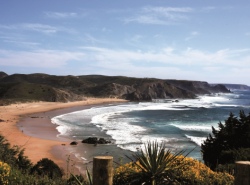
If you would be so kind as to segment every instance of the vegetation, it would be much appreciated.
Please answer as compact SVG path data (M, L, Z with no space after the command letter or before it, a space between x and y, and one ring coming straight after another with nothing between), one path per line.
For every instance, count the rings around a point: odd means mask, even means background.
M48 184L51 185L75 185L77 184L75 179L69 179L69 180L62 178L63 172L54 162L46 158L39 161L37 164L33 165L29 159L24 155L24 150L16 146L11 147L7 140L0 134L0 184L7 185L8 184L13 185L20 184L25 185L29 185L33 184L38 185Z
M147 144L144 151L142 150L138 153L134 155L135 161L122 165L115 169L114 185L138 185L136 184L152 185L156 184L159 185L181 185L200 184L209 185L213 184L222 185L231 185L234 181L234 177L226 173L215 172L210 169L205 165L198 161L179 154L183 153L181 152L173 154L169 151L165 151L164 144L159 145L155 142Z
M204 142L201 147L201 151L203 155L203 159L205 163L209 167L214 170L219 167L220 169L224 169L228 168L228 164L232 164L237 160L250 160L250 115L245 115L244 111L240 111L239 118L235 116L231 113L228 118L225 122L225 124L219 123L218 125L219 129L217 130L212 126L212 135L210 134L208 138ZM227 167L223 167L224 164Z
M45 158L44 158L37 162L37 164L32 167L30 172L32 173L30 174L38 174L40 176L47 176L51 179L56 178L61 178L63 175L63 170L60 169L52 160Z
M0 184L4 185L7 184L8 184L8 179L10 172L10 166L6 163L0 161Z
M154 142L145 144L145 149L133 155L134 160L133 162L122 165L115 169L114 180L114 185L135 185L144 183L144 185L163 184L219 184L228 185L233 184L233 176L226 173L218 173L211 170L202 163L196 160L179 155L183 152L172 154L169 150L165 151L164 145ZM84 176L71 174L70 177L66 176L63 177L63 171L52 161L46 158L42 159L33 165L27 157L23 155L23 150L16 146L12 147L0 134L0 184L17 184L28 185L32 184L41 185L45 184L54 185L92 185L91 175L88 171L86 179L82 177Z

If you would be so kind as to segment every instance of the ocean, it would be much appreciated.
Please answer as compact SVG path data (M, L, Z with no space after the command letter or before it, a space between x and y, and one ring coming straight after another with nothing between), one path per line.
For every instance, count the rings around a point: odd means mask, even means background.
M200 146L212 130L212 126L217 128L219 121L223 123L228 117L231 111L237 117L240 110L244 110L246 114L250 113L250 91L233 90L232 93L220 93L216 94L199 96L195 99L167 99L161 100L157 99L150 102L129 103L117 104L113 104L97 106L87 109L62 115L52 118L52 123L56 124L59 133L58 137L65 137L79 142L88 137L101 137L112 140L112 144L106 145L91 146L94 152L89 156L85 146L79 146L72 148L72 154L88 163L90 160L86 158L96 155L113 155L119 158L123 155L128 155L144 146L148 141L153 141L164 142L165 146L173 152L183 150L187 153L191 151L188 156L202 161L202 156L200 150Z

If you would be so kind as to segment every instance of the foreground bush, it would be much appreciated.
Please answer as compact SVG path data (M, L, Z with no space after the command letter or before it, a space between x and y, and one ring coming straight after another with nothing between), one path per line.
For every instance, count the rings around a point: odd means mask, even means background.
M178 163L182 162L182 166L178 169L173 170L173 174L174 173L177 180L181 184L199 184L208 185L212 184L221 185L233 185L234 181L234 177L228 174L229 173L215 172L211 170L211 169L201 162L192 158L187 157L179 156L176 162Z
M16 146L11 147L10 143L1 135L0 136L0 160L10 165L18 168L21 170L23 170L28 171L32 165L31 161L25 156L24 155L24 149L20 149L20 147Z
M115 169L114 181L114 185L136 185L140 184L149 185L169 185L185 185L196 184L209 185L213 184L220 185L233 185L234 177L226 173L218 172L214 172L204 164L194 159L175 154L171 154L169 150L166 152L163 146L153 142L148 144L145 148L145 151L142 151L134 156L137 162L131 162L121 166Z
M5 185L8 184L8 179L10 172L10 166L6 163L4 163L0 161L0 183L1 185Z
M124 166L122 166L116 170L116 174L114 178L114 184L129 184L134 185L141 184L150 185L169 184L173 184L175 180L175 174L172 173L174 169L178 169L183 164L180 162L175 162L179 155L183 152L177 152L179 153L172 154L170 150L166 151L163 143L159 145L157 142L149 142L145 145L145 149L133 155L135 162L130 163Z
M59 168L60 167L51 160L47 158L44 158L39 161L38 161L36 165L34 165L31 169L31 174L36 174L40 176L47 176L51 179L56 178L61 178L63 175L63 170Z

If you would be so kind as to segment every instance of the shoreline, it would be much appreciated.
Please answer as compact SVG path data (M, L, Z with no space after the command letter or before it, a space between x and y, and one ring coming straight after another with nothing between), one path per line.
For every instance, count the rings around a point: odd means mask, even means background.
M124 103L128 101L122 99L102 98L89 98L86 100L66 103L56 102L43 102L21 103L13 104L6 106L0 106L0 134L4 136L12 146L16 145L20 147L25 149L24 155L28 157L31 161L34 164L43 158L48 158L55 162L58 166L64 169L65 173L68 171L67 162L69 154L71 161L77 160L77 158L73 156L73 160L70 151L68 148L72 140L67 138L57 137L59 133L56 129L56 125L51 122L51 118L55 116L84 109L91 107L95 105L99 105L113 103Z

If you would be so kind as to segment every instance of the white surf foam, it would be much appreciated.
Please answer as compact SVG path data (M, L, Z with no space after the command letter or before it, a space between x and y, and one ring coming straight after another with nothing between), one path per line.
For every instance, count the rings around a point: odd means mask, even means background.
M180 128L181 130L192 131L200 131L211 132L212 128L211 129L211 124L203 125L184 125L174 124L170 124L170 125Z
M206 137L197 137L186 135L185 136L191 140L193 142L200 146L201 146L201 145L206 139Z

